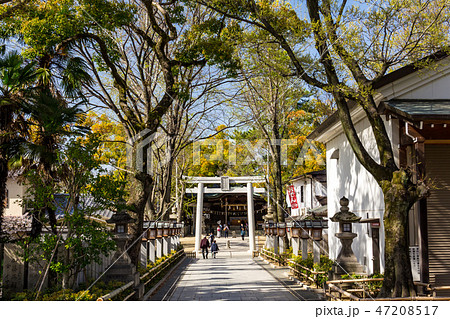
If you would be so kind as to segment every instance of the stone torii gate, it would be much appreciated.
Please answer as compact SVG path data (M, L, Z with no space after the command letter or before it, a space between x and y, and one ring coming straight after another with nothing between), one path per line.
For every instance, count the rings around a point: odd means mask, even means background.
M197 188L192 188L186 189L186 193L196 193L197 195L196 217L195 226L195 251L197 254L201 253L200 245L201 239L201 229L203 214L203 209L204 193L225 193L234 194L238 193L243 194L247 193L247 209L248 217L249 239L249 253L255 251L255 225L254 208L253 193L259 193L266 194L266 190L263 188L253 188L252 183L265 183L266 181L265 176L252 176L230 177L226 176L216 177L197 177L183 176L184 180L189 183L197 183ZM221 188L208 188L204 186L207 184L220 184ZM246 183L247 187L230 187L230 184L238 184Z

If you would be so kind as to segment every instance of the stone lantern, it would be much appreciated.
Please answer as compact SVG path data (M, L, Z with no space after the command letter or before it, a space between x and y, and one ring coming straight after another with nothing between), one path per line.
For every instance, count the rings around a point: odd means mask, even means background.
M163 227L164 227L163 230L163 237L168 237L170 234L170 223L168 222L164 222Z
M157 223L156 221L157 234L156 236L158 239L163 237L164 223L165 222L158 221Z
M300 223L298 221L295 221L291 222L289 226L290 226L291 236L293 238L299 238L300 236L301 229L300 227Z
M263 218L266 222L271 221L273 221L274 220L275 210L273 206L269 205L267 209L267 214L263 216Z
M152 221L149 222L149 223L147 235L147 238L152 240L156 239L156 222Z
M125 210L121 210L113 215L113 216L105 222L111 224L115 224L114 231L114 239L117 245L118 249L116 253L117 257L122 256L120 259L125 260L129 260L129 255L125 252L125 248L127 241L132 237L128 233L128 224L135 222L135 221Z
M356 216L354 213L350 212L348 206L349 200L343 196L340 200L341 209L331 219L331 221L339 223L339 232L334 235L341 240L342 248L336 260L340 265L342 267L335 267L335 273L340 275L346 272L359 274L364 273L364 268L357 260L351 247L353 240L358 234L352 232L352 224L360 221L361 217Z
M277 235L280 237L285 237L286 233L286 223L277 223Z
M302 231L300 224L300 222L295 220L293 221L288 223L288 227L290 228L291 236L291 246L292 244L293 252L294 256L298 256L300 244L300 239L299 239L301 231Z
M275 234L275 237L277 233L276 226L278 224L271 222L269 222L269 234L270 236L274 236Z
M156 245L155 241L157 237L157 222L155 221L149 221L147 225L147 254L147 258L150 262L154 263L156 260Z
M163 226L163 237L162 241L163 249L163 255L166 256L170 254L170 240L171 242L170 235L170 223L166 221Z
M300 229L300 233L299 235L301 239L308 239L310 237L309 232L309 227L306 226L306 224L305 220L301 220L299 221Z
M123 237L123 234L127 235L128 231L128 224L135 222L135 218L134 220L125 210L121 210L120 212L117 212L109 219L106 222L110 224L115 224L114 233L117 236Z
M273 248L276 252L278 248L278 244L275 248L276 228L276 223L273 223L275 215L275 210L273 206L269 205L267 209L267 214L263 216L263 218L266 224L266 240L265 247L271 249L269 248ZM275 239L274 237L275 234Z
M312 228L311 235L313 239L313 240L320 241L323 239L323 235L322 230L328 228L328 221L323 219L324 218L319 218L321 219L316 219L312 220Z
M139 281L139 275L136 281L136 267L131 262L131 260L126 250L127 242L131 239L131 235L128 234L128 224L135 222L135 220L124 210L117 212L109 219L106 222L110 224L115 224L114 231L114 239L117 245L117 249L113 259L118 261L108 270L106 275L107 281L112 280L127 282L134 280L138 283Z

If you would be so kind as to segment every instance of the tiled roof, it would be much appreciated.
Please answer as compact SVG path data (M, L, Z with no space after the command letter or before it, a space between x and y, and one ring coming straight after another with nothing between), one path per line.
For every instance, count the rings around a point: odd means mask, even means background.
M32 220L30 215L26 214L22 216L5 216L3 217L2 228L3 232L10 236L19 232L27 232L31 231L31 226Z
M102 219L110 219L115 212L109 209L105 205L98 202L91 196L85 196L80 198L79 207L78 207L81 211L85 211L91 215L94 215ZM64 217L65 210L68 203L68 194L57 194L53 197L55 198L56 214L57 219L60 219ZM73 211L73 207L69 213L71 214Z
M392 112L412 120L440 119L450 119L450 100L394 100L396 99L384 102L386 109Z

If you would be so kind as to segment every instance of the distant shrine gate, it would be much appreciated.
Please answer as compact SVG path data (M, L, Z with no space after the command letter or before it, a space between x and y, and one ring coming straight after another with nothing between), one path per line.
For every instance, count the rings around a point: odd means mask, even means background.
M189 183L197 183L197 188L190 188L186 189L186 193L197 194L196 218L195 223L195 250L198 255L201 251L200 246L202 225L204 193L221 194L225 193L230 194L247 194L247 211L248 219L249 241L249 253L255 251L255 227L254 204L253 193L267 194L265 188L254 188L252 183L265 183L266 181L265 177L261 176L252 176L230 177L225 176L219 177L196 177L184 176L183 179ZM220 184L221 188L208 188L204 186L208 184ZM230 184L248 184L244 187L231 187Z

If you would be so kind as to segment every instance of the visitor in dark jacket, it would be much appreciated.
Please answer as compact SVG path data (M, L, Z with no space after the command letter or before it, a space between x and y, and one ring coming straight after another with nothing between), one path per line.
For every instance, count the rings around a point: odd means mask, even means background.
M211 253L214 259L215 257L216 259L216 253L217 253L219 249L217 244L216 241L215 239L211 245Z
M203 259L208 258L208 249L210 246L209 242L206 236L201 240L200 247L202 250Z

